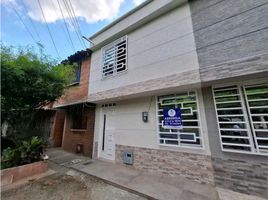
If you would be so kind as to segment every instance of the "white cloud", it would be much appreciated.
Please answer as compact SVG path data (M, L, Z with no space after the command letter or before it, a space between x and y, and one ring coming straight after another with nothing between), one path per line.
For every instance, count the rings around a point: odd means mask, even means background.
M59 0L65 19L70 19L70 10L66 9L66 2L71 10L71 4L76 16L76 17L84 20L88 23L93 23L104 20L110 20L114 18L118 15L120 7L124 0ZM63 19L57 0L40 0L41 5L46 19L48 23L52 23ZM27 14L34 20L44 23L45 22L43 16L37 0L23 0L27 8L28 12ZM19 10L23 11L23 7L20 3L20 0L11 0L13 1L17 1L15 4ZM7 0L3 0L4 3Z
M133 4L136 6L137 6L144 2L146 0L133 0Z

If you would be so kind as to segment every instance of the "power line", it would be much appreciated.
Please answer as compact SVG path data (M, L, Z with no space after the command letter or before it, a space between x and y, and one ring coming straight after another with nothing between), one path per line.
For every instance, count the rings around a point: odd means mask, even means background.
M29 17L28 17L35 32L40 42L41 42L41 38L34 24L32 19ZM23 0L20 0L27 14L28 11L26 6Z
M65 35L65 36L69 42L70 45L73 49L75 53L76 50L72 40L69 30L67 26L67 24L65 20L65 18L63 14L61 6L59 2L59 0L57 0L58 5L60 9L61 14L63 18L65 27L66 29L66 31L64 31ZM53 0L52 0L52 4L53 4L55 10L57 10L54 4ZM66 33L67 30L67 35Z
M74 19L76 23L78 30L79 33L81 38L83 37L79 24L74 10L72 5L71 0L67 0L69 1L71 10L74 16ZM85 44L84 40L82 40L83 43L85 48L87 48Z
M83 42L81 38L77 29L77 27L73 18L71 11L71 9L70 9L68 4L67 1L63 0L63 2L64 2L67 13L70 19L70 21L74 29L80 43L80 44L82 47L83 49Z
M23 20L16 8L14 7L13 3L12 3L9 1L8 1L14 11L22 23L26 29L28 33L34 42L35 43L37 43L33 35L30 30L26 24Z
M69 9L70 9L69 6L65 0L63 0L67 13L69 16L71 22L74 28L76 34L80 43L80 44L82 47L83 49L83 41L81 41L82 39L79 34L77 30L77 28L72 16L72 15Z
M50 36L52 42L56 52L58 56L58 58L60 58L61 59L59 55L59 53L54 41L52 34L50 30L44 14L40 1L41 0L38 0L38 2L40 9L42 13L42 15L46 24L46 26Z

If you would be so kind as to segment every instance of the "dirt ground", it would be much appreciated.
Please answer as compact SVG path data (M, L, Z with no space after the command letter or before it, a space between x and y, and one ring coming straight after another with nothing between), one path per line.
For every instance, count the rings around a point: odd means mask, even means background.
M139 196L105 183L102 181L92 177L83 177L83 180L79 180L79 179L69 175L64 174L57 172L57 173L33 182L23 186L19 188L13 189L2 193L2 200L128 200L144 200L145 198Z

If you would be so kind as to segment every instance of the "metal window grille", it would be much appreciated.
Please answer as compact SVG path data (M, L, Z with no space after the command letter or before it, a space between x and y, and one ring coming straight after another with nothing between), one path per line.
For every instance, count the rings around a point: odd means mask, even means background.
M260 85L236 85L221 87L214 87L213 90L214 102L216 110L217 119L222 151L257 153L268 153L268 84L262 84Z
M170 95L160 96L157 99L157 115L158 119L157 123L158 131L158 137L159 145L171 146L194 147L202 147L201 134L201 128L198 104L197 95L196 91L189 91L178 94L174 94ZM180 108L182 112L182 118L183 128L182 130L174 129L167 129L162 126L163 118L163 108Z
M102 71L103 77L107 77L115 75L126 70L127 70L127 37L125 36L108 45L103 48L103 67Z

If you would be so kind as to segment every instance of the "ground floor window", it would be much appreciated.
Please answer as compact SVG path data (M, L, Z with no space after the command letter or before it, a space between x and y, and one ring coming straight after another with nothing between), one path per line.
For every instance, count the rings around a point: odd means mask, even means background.
M69 112L71 116L71 129L80 130L86 130L87 128L87 116L85 110L85 108L83 104L79 104L79 105L72 106L69 110Z
M173 146L194 147L202 147L201 134L201 127L199 113L198 99L196 91L187 91L182 93L160 96L157 99L157 114L158 122L157 120L158 134L159 145ZM182 130L174 129L168 129L163 126L163 110L167 108L180 108L182 115Z
M268 83L264 83L262 84L241 84L219 87L213 87L213 93L218 125L222 151L242 152L268 154Z

